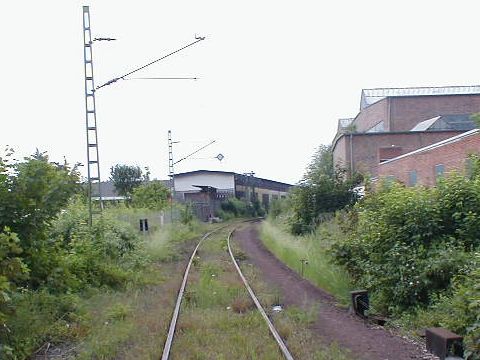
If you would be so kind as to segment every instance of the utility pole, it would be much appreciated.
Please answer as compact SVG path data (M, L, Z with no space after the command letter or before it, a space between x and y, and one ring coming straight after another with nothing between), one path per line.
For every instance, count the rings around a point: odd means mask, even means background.
M199 148L185 156L174 162L173 151L173 144L179 143L179 141L172 141L172 131L168 129L168 137L169 159L169 174L170 180L171 200L171 204L170 210L172 223L173 221L173 201L175 197L175 177L174 166L182 161L187 159L196 154L207 147L215 143L217 140L212 140L207 144ZM224 154L219 154L214 158L221 162L224 158Z
M247 198L247 200L249 200L253 203L255 199L255 187L253 179L255 172L251 171L247 173L243 173L243 176L247 179L245 187L248 189L249 184L250 186L250 192L251 192Z
M84 62L85 84L85 104L86 126L87 148L88 193L89 205L89 225L91 226L93 222L93 210L92 197L98 197L99 203L98 211L102 212L103 206L103 202L101 188L98 143L96 109L93 64L93 57L92 46L93 42L91 34L91 27L89 7L83 5L83 26L84 48Z
M112 79L101 85L96 87L94 82L92 43L96 41L112 41L117 39L100 37L92 39L89 6L83 6L83 21L84 55L85 87L86 130L87 134L88 191L89 205L89 225L92 226L94 210L92 202L92 198L97 197L99 201L99 213L103 208L103 201L101 189L97 126L95 95L96 91L100 89L113 84L120 80L197 80L197 77L165 77L131 78L131 75L161 61L206 39L204 37L196 36L194 41L178 49L149 62L122 75Z
M170 207L171 219L172 224L173 222L173 203L175 195L174 173L174 169L173 150L173 144L171 130L168 130L168 136L169 158L169 175L170 179L171 199Z

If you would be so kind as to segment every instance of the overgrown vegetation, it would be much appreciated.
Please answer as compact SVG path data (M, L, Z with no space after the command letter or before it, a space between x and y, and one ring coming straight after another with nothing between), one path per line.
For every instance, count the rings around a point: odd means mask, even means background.
M130 330L128 337L140 327L138 323L115 327L119 331L111 334L100 347L96 348L94 342L101 343L99 333L108 334L96 321L103 318L105 322L122 323L138 312L137 303L120 303L93 309L88 304L98 304L98 299L110 300L134 296L141 302L137 294L149 294L145 287L165 281L165 276L154 263L178 259L177 243L181 240L192 238L203 230L194 220L185 225L169 226L152 236L140 236L138 231L129 223L138 224L138 212L151 212L164 207L166 194L163 188L153 184L154 189L140 186L137 203L150 209L125 208L123 204L116 208L110 208L100 216L96 217L92 227L88 226L88 213L77 167L50 162L46 154L39 152L21 161L13 160L13 152L9 151L0 162L0 359L26 359L38 349L47 350L50 345L85 343L85 347L77 346L74 355L86 354L84 358L115 358L115 354L127 338L121 336L119 332ZM152 191L156 202L149 202Z
M277 257L295 271L301 274L318 286L324 289L335 296L342 304L348 304L351 287L350 278L341 267L331 264L332 257L327 251L332 243L338 240L336 238L340 232L337 224L333 221L322 223L316 231L303 236L293 235L288 232L288 228L284 225L280 219L274 220L272 216L270 219L262 224L261 233L261 239L265 246Z
M172 359L209 359L213 358L224 359L279 359L283 357L277 345L270 334L267 326L249 296L226 251L226 231L222 231L207 239L202 245L192 268L189 282L186 289L185 297L177 326L177 331L172 350ZM279 313L272 313L272 305L278 304L280 299L276 290L261 281L261 275L251 267L244 263L243 270L251 285L274 322L276 327L295 358L304 359L349 359L344 351L335 346L327 346L307 327L313 322L315 311L308 311L292 306ZM240 251L234 246L234 253L240 255Z
M145 175L142 170L139 166L128 165L122 164L118 164L110 168L110 179L113 183L116 190L119 195L124 196L129 200L134 190L145 182L149 181L149 172L148 168L145 168L146 172Z
M132 203L134 207L141 208L158 211L162 210L166 208L168 204L168 200L170 193L169 189L159 180L154 180L135 187L132 192Z
M472 358L480 356L480 291L478 279L480 240L480 178L469 179L459 175L452 175L442 181L434 188L407 188L399 184L390 184L369 195L350 212L348 227L350 231L347 238L333 246L332 251L338 263L344 265L357 284L373 292L376 307L381 312L398 316L405 314L431 312L429 325L442 325L465 336Z
M221 204L221 209L216 212L216 215L224 220L229 220L238 217L263 217L266 213L257 198L253 202L240 200L236 198L230 198Z
M345 170L340 168L335 168L333 164L333 156L331 146L322 146L315 153L304 177L291 193L291 204L292 216L289 222L292 233L297 234L303 234L314 231L320 222L331 217L336 211L354 204L358 198L357 192L353 189L361 182L362 178L358 173L348 177Z
M368 289L372 298L374 311L390 317L397 323L411 329L422 329L429 326L441 326L465 336L466 356L470 359L480 359L480 281L479 277L480 231L480 162L478 156L472 156L467 177L459 174L453 174L439 182L435 188L414 187L408 188L398 183L386 183L369 193L362 200L357 199L352 187L358 181L348 182L342 180L341 186L334 187L335 181L324 174L332 173L327 148L321 148L308 170L304 181L293 193L290 199L273 203L270 214L273 221L263 227L263 241L276 255L290 266L300 272L300 259L321 259L315 266L321 275L309 274L311 267L306 267L305 276L341 299L346 296L331 286L346 276L335 274L331 280L322 279L326 274L324 267L333 269L332 261L344 269L356 287ZM287 225L293 234L305 233L296 237L288 235L283 230ZM336 211L335 215L324 215Z

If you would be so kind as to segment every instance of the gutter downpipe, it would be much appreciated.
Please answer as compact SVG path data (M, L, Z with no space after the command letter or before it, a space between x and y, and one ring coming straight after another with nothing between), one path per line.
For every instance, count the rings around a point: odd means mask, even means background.
M353 154L353 134L351 131L349 135L350 139L350 172L350 177L353 178L354 165Z

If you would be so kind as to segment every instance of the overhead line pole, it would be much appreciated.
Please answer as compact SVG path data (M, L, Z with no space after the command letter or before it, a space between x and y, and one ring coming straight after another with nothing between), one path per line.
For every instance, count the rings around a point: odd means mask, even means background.
M87 133L87 165L89 209L89 225L92 226L93 220L93 210L92 197L98 197L100 213L103 208L103 201L101 189L97 126L95 95L97 90L121 80L140 80L141 78L126 79L126 77L150 66L199 42L205 40L205 37L199 37L195 36L195 41L188 44L172 52L135 69L119 77L110 80L99 86L95 87L93 75L93 57L92 46L94 41L113 41L117 39L101 37L92 39L89 6L83 6L83 18L84 58L85 84L86 131ZM156 78L144 78L142 79L161 80L197 80L197 78L168 77ZM94 195L94 188L97 184L97 191Z
M197 153L216 142L216 140L212 140L212 141L180 159L178 161L174 161L173 154L173 143L179 143L172 140L172 134L171 130L168 130L168 136L169 158L169 175L170 179L171 199L170 210L171 216L171 220L173 223L173 201L175 197L175 178L174 165L175 165L184 160L187 159ZM216 158L220 161L223 159L223 155L219 154Z
M173 223L173 205L175 194L174 172L174 166L175 164L173 158L173 144L171 130L168 130L168 136L169 158L169 174L170 180L171 198L170 207L171 223Z
M85 106L86 124L87 146L87 164L89 211L89 225L92 226L93 220L93 210L92 197L98 197L99 203L99 211L103 210L103 202L101 189L99 156L96 111L95 91L93 65L93 59L91 29L90 15L88 6L83 6L83 27L84 49L84 62L85 84Z

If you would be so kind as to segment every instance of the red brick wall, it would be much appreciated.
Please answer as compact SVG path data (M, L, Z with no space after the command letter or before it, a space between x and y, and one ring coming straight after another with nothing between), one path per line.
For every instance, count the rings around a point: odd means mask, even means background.
M380 121L384 121L384 127L385 131L389 131L388 122L388 103L389 99L386 98L381 100L378 102L371 105L364 109L358 114L354 120L353 124L355 125L357 132L365 132L374 126Z
M435 169L435 165L440 164L444 165L445 174L454 171L462 172L465 170L466 160L469 154L476 153L480 153L480 132L464 138L459 141L399 159L386 163L380 164L378 168L379 177L393 176L398 180L408 185L410 171L416 170L417 176L417 185L434 186L436 182Z
M401 153L404 154L446 139L459 134L460 132L450 131L446 132L441 131L437 132L422 132L400 133L383 133L353 134L353 152L354 170L370 175L374 177L378 175L378 167L380 159L380 148L396 147L401 148ZM347 153L350 153L348 134L345 138Z
M435 96L397 97L391 98L390 107L390 115L391 127L390 131L409 131L421 121L429 119L436 116L443 115L464 114L480 112L480 95L437 95Z
M350 160L349 154L351 154L347 150L347 145L349 145L349 140L345 139L349 136L347 135L340 137L335 144L335 146L333 150L333 157L334 165L340 167L345 168L349 168Z

